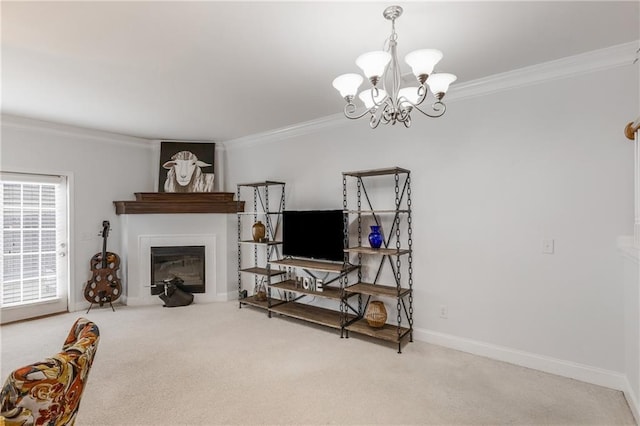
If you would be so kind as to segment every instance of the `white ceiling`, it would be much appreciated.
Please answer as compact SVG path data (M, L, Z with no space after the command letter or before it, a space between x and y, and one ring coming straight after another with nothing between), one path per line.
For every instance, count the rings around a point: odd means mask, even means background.
M334 77L345 72L359 72L353 60L363 52L381 49L390 32L390 23L382 17L383 9L394 2L1 2L2 69L2 113L6 113L153 139L202 140L225 141L342 112L343 101L330 85ZM399 2L405 12L397 21L399 57L417 48L439 48L446 55L435 70L456 73L462 82L568 56L640 39L640 2L562 2Z

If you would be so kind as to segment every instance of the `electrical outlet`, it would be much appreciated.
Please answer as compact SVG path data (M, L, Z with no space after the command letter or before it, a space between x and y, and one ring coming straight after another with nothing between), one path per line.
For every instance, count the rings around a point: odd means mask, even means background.
M440 308L440 318L447 319L448 317L448 307L445 305L441 305Z
M542 253L547 254L553 254L554 252L554 240L552 239L543 239L542 244Z

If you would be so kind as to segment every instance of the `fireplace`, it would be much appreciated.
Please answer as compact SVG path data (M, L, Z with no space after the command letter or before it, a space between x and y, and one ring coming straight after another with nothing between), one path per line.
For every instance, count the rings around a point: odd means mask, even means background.
M162 305L162 300L156 295L151 295L150 286L152 282L151 248L204 246L205 291L201 293L194 293L194 304L227 301L237 297L237 259L227 248L236 241L237 229L237 214L125 214L121 216L120 234L122 243L122 248L120 253L124 278L123 302L130 306L151 305Z
M151 282L152 286L150 290L152 295L157 295L164 291L164 286L157 286L166 280L171 280L176 277L183 281L182 287L191 293L205 293L205 246L163 246L161 247L150 247L151 253Z

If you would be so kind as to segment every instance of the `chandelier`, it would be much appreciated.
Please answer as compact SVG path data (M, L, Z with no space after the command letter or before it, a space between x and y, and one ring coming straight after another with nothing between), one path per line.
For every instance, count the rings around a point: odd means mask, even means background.
M370 128L376 128L381 122L385 124L400 122L408 128L411 124L411 113L415 110L431 118L437 118L445 113L446 107L442 100L451 83L458 79L455 75L447 73L432 73L435 66L442 58L442 52L435 49L422 49L411 52L405 56L405 61L411 67L419 85L400 88L402 77L397 56L397 35L395 29L395 20L404 12L400 6L390 6L384 10L383 15L387 20L391 20L392 31L390 36L385 42L384 50L365 53L356 58L356 64L370 81L371 88L360 92L358 96L367 109L358 115L357 107L354 102L355 96L364 79L361 75L352 73L342 75L334 79L333 85L347 102L344 109L345 116L350 119L358 119L370 113ZM429 90L433 95L433 101L425 103ZM420 107L424 102L426 106Z

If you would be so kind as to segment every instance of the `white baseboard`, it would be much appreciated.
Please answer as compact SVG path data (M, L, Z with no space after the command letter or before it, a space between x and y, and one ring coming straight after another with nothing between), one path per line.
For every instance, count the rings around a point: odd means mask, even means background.
M625 392L625 397L628 392L633 393L627 378L623 373L616 372L573 362L527 352L451 335L423 329L414 329L414 339L462 351L517 365L589 383L598 385ZM628 400L631 407L634 403L637 412L637 400L633 394L633 400Z
M624 395L637 424L640 424L640 402L625 374L573 362L526 352L478 341L423 329L414 329L414 339L505 362L561 376L621 391Z
M199 304L204 303L221 302L225 302L230 300L230 293L209 294L207 293L202 294L198 293L194 293L194 303ZM151 297L147 295L140 297L129 297L126 304L129 306L140 306L159 305L163 305L162 301L159 297L155 296Z
M631 385L625 376L625 389L623 389L624 394L628 404L635 418L636 424L640 424L640 402Z

